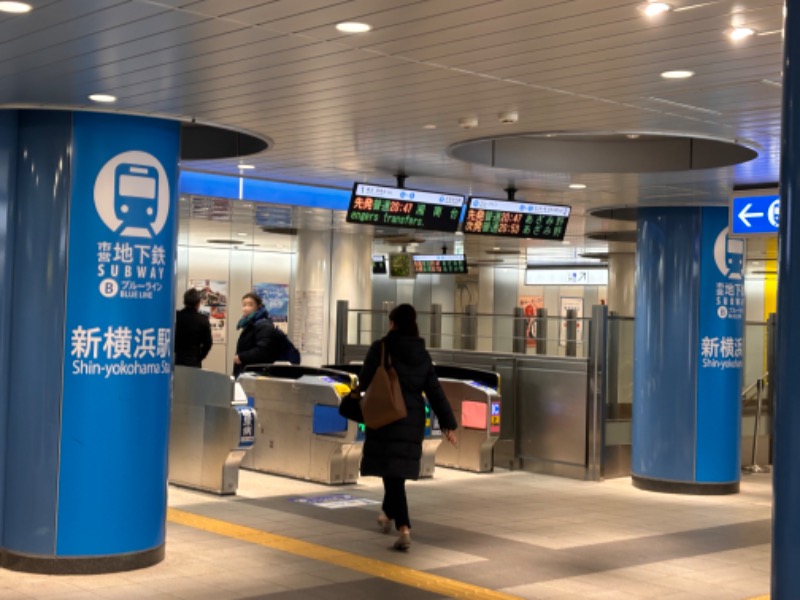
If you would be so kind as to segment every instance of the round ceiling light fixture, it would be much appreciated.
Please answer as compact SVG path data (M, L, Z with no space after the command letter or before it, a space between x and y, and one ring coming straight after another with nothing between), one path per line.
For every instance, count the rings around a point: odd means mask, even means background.
M754 29L748 27L738 26L730 29L726 31L726 35L733 41L740 41L752 36L756 33Z
M350 34L365 33L371 30L372 28L369 24L360 22L343 22L336 25L336 29L341 32Z
M15 14L22 14L27 13L31 11L33 7L29 3L10 1L2 1L0 4L0 12Z
M639 8L647 17L656 17L672 10L672 6L668 3L657 1L651 1L639 6Z
M582 189L586 189L587 185L586 184L578 183L571 183L568 188L577 190Z
M694 72L690 70L673 70L669 71L661 72L661 77L665 79L684 79L692 77L694 74Z
M99 93L95 94L88 95L89 100L99 103L114 103L117 101L117 97L109 94L104 94Z
M434 124L425 124L423 127L423 129L429 130L433 130L437 128L438 127Z
M243 170L250 170L255 169L255 166L250 164L240 164L236 166L238 166L238 169Z

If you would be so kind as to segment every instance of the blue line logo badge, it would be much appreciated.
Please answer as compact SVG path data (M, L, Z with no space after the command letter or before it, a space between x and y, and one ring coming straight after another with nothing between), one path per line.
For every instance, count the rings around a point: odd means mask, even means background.
M170 184L164 168L157 158L148 153L140 151L128 151L120 154L107 161L96 178L94 190L94 203L99 216L107 228L123 237L154 238L162 231L168 219L170 202Z

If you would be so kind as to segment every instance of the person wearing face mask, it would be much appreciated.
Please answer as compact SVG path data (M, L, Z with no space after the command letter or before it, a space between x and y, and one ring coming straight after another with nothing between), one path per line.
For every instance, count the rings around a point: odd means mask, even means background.
M234 376L238 376L250 365L273 363L281 358L281 343L276 334L276 330L260 297L254 293L250 292L242 297L242 317L237 326L240 333L237 343L233 371Z

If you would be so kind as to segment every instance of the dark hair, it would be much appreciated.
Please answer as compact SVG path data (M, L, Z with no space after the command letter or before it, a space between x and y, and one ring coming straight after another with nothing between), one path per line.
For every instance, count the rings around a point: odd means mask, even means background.
M412 337L419 337L419 331L416 320L417 315L413 306L409 304L401 304L393 309L389 315L389 319L394 325L396 330L400 335Z
M194 288L192 288L187 290L184 294L183 299L184 306L189 307L195 307L202 301L202 297L201 292Z
M259 308L263 305L263 302L261 298L256 294L252 292L247 292L242 298L242 300L248 299L252 299L255 303L256 307Z

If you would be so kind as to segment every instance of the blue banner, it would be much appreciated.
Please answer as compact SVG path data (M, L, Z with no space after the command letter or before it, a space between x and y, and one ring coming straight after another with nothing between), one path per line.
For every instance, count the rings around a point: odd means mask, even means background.
M135 552L158 547L164 540L172 351L175 246L180 126L177 122L97 113L75 113L68 253L68 276L57 545L57 555L85 556Z
M744 240L728 237L728 210L723 208L704 208L702 212L698 357L696 451L696 481L702 482L726 483L739 481L741 412L740 407L741 373L743 360L743 333L745 310L744 283L744 267L745 253Z
M780 197L776 194L769 195L733 197L731 204L731 235L747 235L766 234L777 235L780 221Z

